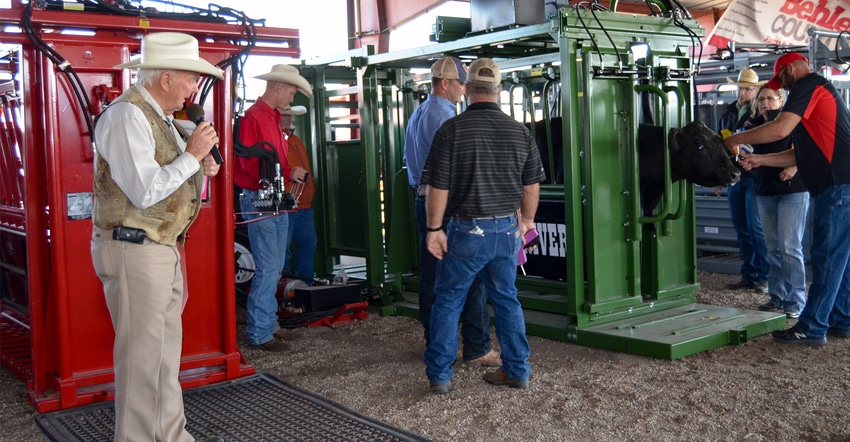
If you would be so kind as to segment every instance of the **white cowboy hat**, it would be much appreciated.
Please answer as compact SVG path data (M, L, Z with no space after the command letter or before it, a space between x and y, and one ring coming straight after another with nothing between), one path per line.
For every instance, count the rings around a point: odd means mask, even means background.
M128 62L114 66L116 68L163 69L181 70L208 74L223 80L223 72L199 56L198 40L188 34L172 32L161 32L146 35L141 41L141 55Z
M280 112L283 115L302 115L306 114L307 111L305 106L288 106Z
M283 64L273 65L271 72L254 77L255 78L269 81L273 81L290 84L296 87L298 91L299 91L309 98L313 97L312 88L309 83L304 77L300 76L299 71L293 66Z

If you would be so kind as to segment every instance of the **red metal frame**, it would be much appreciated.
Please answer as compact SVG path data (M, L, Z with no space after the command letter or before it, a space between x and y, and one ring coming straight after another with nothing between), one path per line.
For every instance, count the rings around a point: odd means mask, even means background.
M67 78L23 34L3 34L4 43L21 45L19 80L23 107L18 108L22 122L4 116L4 132L18 135L22 161L21 193L7 177L0 181L0 232L25 245L25 265L17 266L4 256L0 271L24 274L27 306L0 304L0 364L28 383L29 402L41 413L113 398L112 345L114 335L102 291L89 257L92 220L68 219L67 195L92 191L93 151L85 120ZM255 372L238 349L236 342L233 181L232 169L227 159L232 157L232 72L226 71L224 81L217 82L206 103L222 141L220 146L225 162L218 176L210 181L209 198L189 232L186 247L190 298L183 315L184 337L180 379L184 389L249 375ZM177 29L198 37L202 57L214 64L242 51L246 40L241 26L216 23L150 18L146 23L137 18L80 12L34 10L31 18L41 37L67 60L78 75L90 100L130 87L130 72L111 67L129 60L131 53L137 52L143 33ZM298 30L257 27L257 40L263 43L250 53L299 58ZM0 13L0 26L21 24L25 6L18 4ZM0 146L4 178L16 166L9 142ZM61 28L89 29L93 36L66 35L56 32Z
M356 303L348 304L343 304L332 316L315 321L306 326L310 328L322 326L333 328L340 326L345 326L364 321L368 319L368 312L365 311L368 307L368 300Z

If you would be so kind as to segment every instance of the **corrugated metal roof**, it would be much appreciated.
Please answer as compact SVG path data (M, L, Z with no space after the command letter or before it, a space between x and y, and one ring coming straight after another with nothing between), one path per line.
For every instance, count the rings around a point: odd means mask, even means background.
M690 10L703 10L722 9L726 9L731 2L730 0L680 0L680 3L686 8Z

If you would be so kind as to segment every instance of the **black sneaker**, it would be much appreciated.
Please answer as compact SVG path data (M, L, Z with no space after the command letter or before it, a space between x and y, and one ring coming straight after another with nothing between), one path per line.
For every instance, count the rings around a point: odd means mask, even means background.
M433 394L445 394L450 392L454 389L452 385L449 381L449 383L437 385L438 384L430 384L430 392Z
M755 289L756 287L754 284L741 280L739 282L732 284L727 284L726 287L727 289L732 290Z
M820 346L826 344L827 341L825 337L821 338L810 338L805 333L801 332L795 327L784 330L778 330L771 333L775 341L782 343L815 346Z
M773 311L778 310L781 308L771 302L768 302L768 303L758 306L758 310L763 311Z

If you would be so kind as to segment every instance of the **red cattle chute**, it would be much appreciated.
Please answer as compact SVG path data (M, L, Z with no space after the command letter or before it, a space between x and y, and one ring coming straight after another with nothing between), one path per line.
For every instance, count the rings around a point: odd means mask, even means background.
M67 73L24 34L4 32L3 43L17 48L0 56L14 62L0 63L0 71L11 73L13 81L0 82L0 94L3 98L3 134L0 144L0 242L4 251L0 259L0 364L28 383L30 403L41 413L113 398L112 345L114 336L101 285L93 269L89 252L92 228L90 209L93 175L93 150L85 108L77 94L81 89L97 113L102 104L130 86L130 71L112 68L138 52L141 34L175 29L197 37L202 57L215 65L243 52L249 39L243 24L141 16L112 15L104 13L33 9L27 17L26 5L16 4L0 13L0 26L21 26L27 18L44 42L66 60L79 81L69 81ZM225 70L225 80L214 83L204 104L222 139L220 147L225 160L219 175L211 180L207 198L187 237L189 301L183 314L184 332L181 383L185 388L237 378L255 373L236 346L233 181L228 158L232 157L233 70ZM298 30L256 27L255 41L264 43L250 53L299 58ZM79 32L71 34L58 32L69 28Z

